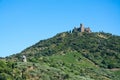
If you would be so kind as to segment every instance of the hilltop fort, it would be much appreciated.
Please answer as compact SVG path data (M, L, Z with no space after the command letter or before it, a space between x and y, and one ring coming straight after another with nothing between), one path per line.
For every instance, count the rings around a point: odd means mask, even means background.
M82 24L79 25L81 26L77 28L75 27L72 32L86 32L91 33L91 31L89 27L84 27L84 25Z

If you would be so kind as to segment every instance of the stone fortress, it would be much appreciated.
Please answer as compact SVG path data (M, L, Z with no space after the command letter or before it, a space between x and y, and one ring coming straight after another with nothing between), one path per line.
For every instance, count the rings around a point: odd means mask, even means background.
M83 23L82 25L81 23L79 28L77 28L75 27L72 32L86 32L91 33L91 31L89 27L84 27Z

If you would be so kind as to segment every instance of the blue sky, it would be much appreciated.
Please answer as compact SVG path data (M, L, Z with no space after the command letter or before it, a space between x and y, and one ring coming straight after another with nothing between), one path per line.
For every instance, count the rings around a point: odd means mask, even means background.
M86 27L90 27L94 32L102 31L111 33L115 35L119 35L120 37L120 0L0 0L0 56L2 57L9 56L9 55L21 52L21 51L30 46L41 40L49 38L57 34L58 33L71 30L76 26L79 26L80 23L83 23Z

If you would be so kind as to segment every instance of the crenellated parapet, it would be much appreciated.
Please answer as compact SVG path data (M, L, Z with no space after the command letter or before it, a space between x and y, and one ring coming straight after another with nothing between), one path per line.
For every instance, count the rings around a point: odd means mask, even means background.
M72 32L86 32L91 33L91 31L89 27L84 27L84 25L82 24L79 25L81 26L77 28L75 27Z

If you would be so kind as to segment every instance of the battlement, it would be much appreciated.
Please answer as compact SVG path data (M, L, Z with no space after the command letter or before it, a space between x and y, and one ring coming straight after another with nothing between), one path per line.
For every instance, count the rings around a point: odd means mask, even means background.
M84 25L82 24L79 25L81 26L77 28L75 27L72 32L86 32L91 33L91 31L89 27L84 27Z

